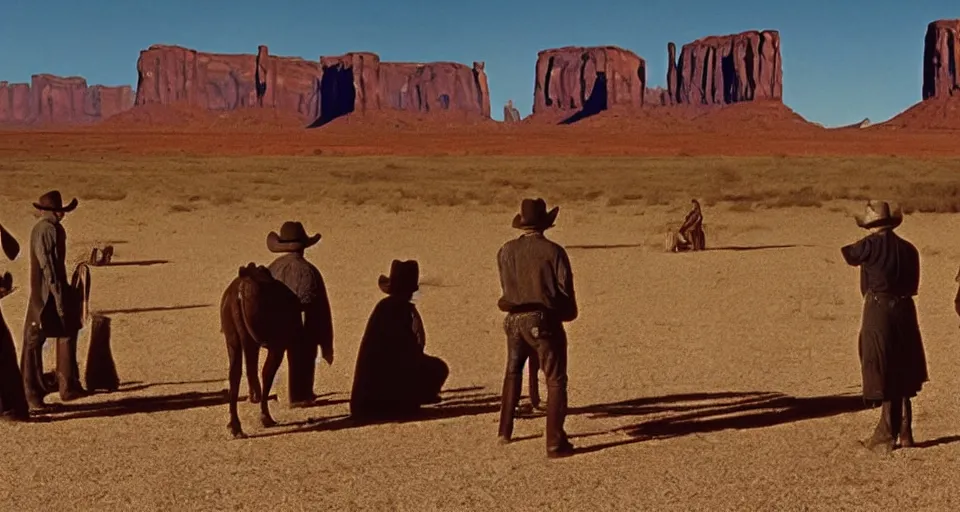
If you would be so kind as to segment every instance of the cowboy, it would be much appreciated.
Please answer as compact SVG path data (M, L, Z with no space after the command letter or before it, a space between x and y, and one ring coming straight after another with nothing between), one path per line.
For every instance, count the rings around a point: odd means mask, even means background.
M301 222L288 221L283 223L279 232L269 232L266 243L269 251L281 254L268 267L274 278L282 282L299 297L303 316L304 338L290 341L287 354L288 366L288 399L291 407L302 407L313 403L317 396L314 392L314 381L318 347L324 360L331 366L334 360L332 314L324 281L318 269L304 257L304 251L318 242L322 235L318 233L308 236Z
M79 326L74 309L75 301L65 270L66 242L66 233L61 223L66 213L72 212L78 205L76 197L64 206L60 191L54 190L44 194L33 205L41 214L31 233L30 248L30 295L24 330L24 345L21 360L21 369L27 401L31 409L39 409L44 407L43 397L58 388L61 400L70 401L84 396L85 392L80 384L77 357L77 334ZM57 339L56 382L49 382L43 375L42 347L49 336Z
M25 421L29 419L29 412L24 391L21 373L18 366L16 350L12 336L0 309L0 419L16 421ZM0 245L6 258L11 261L15 260L20 251L20 247L15 238L0 225ZM13 291L13 280L10 272L5 272L0 280L0 300Z
M859 339L859 356L861 364L863 398L872 405L881 404L881 417L872 437L861 443L869 449L879 449L888 452L894 448L899 437L901 447L913 446L911 398L917 394L928 379L926 360L913 297L917 294L920 274L919 254L914 245L897 235L893 230L903 222L902 213L898 210L892 213L889 203L882 201L868 201L864 215L856 216L857 226L871 231L869 235L841 249L842 256L850 266L860 266L860 287L864 302Z
M440 402L439 393L449 374L449 367L442 359L424 354L426 337L422 319L414 303L413 295L419 290L419 264L416 260L405 261L393 260L389 277L381 275L377 284L387 296L379 301L370 316L359 348L350 400L351 417L361 422L402 418L414 413L423 405Z
M697 199L691 199L693 206L691 210L685 218L684 222L677 232L682 244L693 244L692 250L698 250L701 245L697 242L703 239L702 234L702 227L703 217L700 204Z
M547 414L546 437L547 455L552 458L573 455L573 448L563 428L567 405L567 338L563 323L576 319L578 315L570 261L563 247L547 239L544 232L553 226L559 209L555 207L548 212L544 199L523 199L520 210L513 220L513 227L523 231L522 235L505 243L500 249L497 256L502 292L498 305L499 309L507 313L504 323L507 340L508 355L503 386L499 436L501 444L510 443L512 435L515 409L520 397L523 365L534 351L547 380Z

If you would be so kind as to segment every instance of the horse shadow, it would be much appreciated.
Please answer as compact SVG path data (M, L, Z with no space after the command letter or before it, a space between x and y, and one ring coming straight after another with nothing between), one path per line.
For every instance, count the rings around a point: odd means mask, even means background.
M390 424L412 423L481 415L499 412L501 400L500 394L480 392L468 392L483 389L470 387L457 390L446 390L441 392L443 399L440 403L421 407L419 411L411 414L389 419L360 421L347 414L341 414L292 422L283 423L278 427L294 427L248 435L248 438L263 438L302 433L330 431Z
M49 404L47 410L40 413L36 419L41 422L53 422L74 420L78 419L115 417L136 414L186 410L199 408L228 405L228 397L226 389L212 392L189 392L161 395L122 398L114 401L78 404L74 403L61 403Z

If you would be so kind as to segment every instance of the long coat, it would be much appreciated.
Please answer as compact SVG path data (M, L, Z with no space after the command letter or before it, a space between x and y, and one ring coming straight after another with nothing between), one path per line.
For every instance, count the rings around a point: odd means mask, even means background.
M916 396L928 378L926 360L913 297L917 294L920 274L919 253L911 243L899 237L891 230L885 230L868 236L841 249L843 257L850 266L860 266L860 285L864 303L858 350L861 363L863 395L865 400L878 401Z
M415 306L407 300L389 295L381 300L375 307L369 319L359 348L350 402L351 414L356 417L385 417L412 412L424 404L434 401L449 373L447 365L441 359L424 354L426 338L422 320Z

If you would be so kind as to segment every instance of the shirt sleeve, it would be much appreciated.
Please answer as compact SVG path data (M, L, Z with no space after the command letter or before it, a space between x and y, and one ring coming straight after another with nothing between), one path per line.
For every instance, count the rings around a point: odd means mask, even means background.
M333 338L332 313L324 282L319 272L314 269L312 282L308 290L301 294L301 300L305 315L305 326L309 337L319 345L323 354L329 354L333 347ZM306 297L309 301L303 301Z
M576 299L572 269L568 256L562 248L559 253L557 273L558 287L559 295L565 298L564 303L561 309L561 320L565 322L572 321L578 317L578 307Z
M46 225L37 230L36 237L32 245L44 279L48 286L54 298L58 313L63 314L62 293L61 283L59 281L56 274L56 262L59 256L57 252L56 228L51 225Z
M498 269L502 293L501 292L501 297L498 301L498 310L505 312L509 312L513 304L511 304L507 298L509 292L505 276L505 262L504 264L505 252L504 247L501 247L497 254Z
M871 239L868 237L860 240L859 241L841 248L841 254L848 265L854 266L858 266L869 261L874 251L871 243Z

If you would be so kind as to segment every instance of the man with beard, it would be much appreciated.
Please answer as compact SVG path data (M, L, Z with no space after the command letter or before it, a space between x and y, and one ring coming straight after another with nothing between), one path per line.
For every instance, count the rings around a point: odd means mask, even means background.
M304 251L318 242L322 236L318 233L308 236L301 222L288 221L282 225L279 233L271 232L267 238L267 247L270 252L284 254L275 259L268 267L274 278L282 282L300 298L303 316L304 339L290 340L287 353L288 369L288 392L291 407L303 407L315 402L314 381L318 347L323 358L330 366L333 362L333 331L330 305L322 276L318 269L304 257Z
M78 203L75 198L65 206L59 191L53 190L45 194L33 205L41 214L31 233L30 246L30 286L31 290L24 331L24 344L21 362L21 369L27 401L31 409L42 409L44 405L43 398L47 394L59 389L60 399L66 402L74 400L86 394L80 383L77 359L77 336L80 326L78 303L68 280L65 267L66 247L66 233L61 222L66 213L73 211ZM42 352L43 345L48 337L57 338L55 383L44 379Z
M872 437L862 442L867 448L888 452L895 448L898 438L901 447L913 447L911 398L915 397L928 377L924 350L913 297L917 294L920 275L919 253L914 245L895 234L893 230L903 222L900 211L892 212L889 203L881 201L869 201L863 215L855 217L858 227L870 230L870 234L860 240L841 249L842 256L850 266L860 266L860 286L864 301L859 341L859 351L862 373L863 398L873 405L881 404L881 417Z
M520 396L524 363L534 352L546 377L547 391L546 445L548 458L571 456L574 450L563 428L567 406L567 338L563 323L576 319L578 315L570 261L563 247L547 239L543 233L554 225L559 208L555 207L548 212L544 199L523 199L520 210L513 220L513 227L523 231L522 235L505 243L498 252L498 263L502 292L498 307L507 314L504 321L508 352L505 376L503 385L499 437L502 444L509 443L512 437L515 411Z

